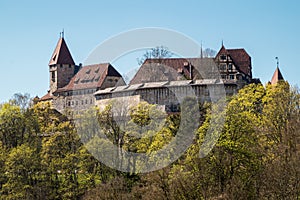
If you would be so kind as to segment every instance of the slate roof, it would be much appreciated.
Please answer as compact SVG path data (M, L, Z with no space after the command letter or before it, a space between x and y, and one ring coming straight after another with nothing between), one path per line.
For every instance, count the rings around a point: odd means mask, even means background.
M118 71L114 69L114 68L111 64L107 63L102 63L104 64L99 64L89 65L82 67L76 75L70 80L69 84L64 87L57 90L56 92L60 92L67 91L84 89L97 88L101 88L102 85L106 77L109 76L121 77L121 76Z
M217 66L214 60L214 58L192 58L188 59L193 67L193 76L192 74L193 80L202 79L219 79L220 77L219 71Z
M130 82L130 85L134 84L143 83L156 82L169 81L188 80L193 79L212 78L216 78L218 75L218 69L215 63L213 58L165 58L161 59L147 59L141 66L138 71Z
M277 67L272 77L271 82L272 85L276 84L278 81L283 80L284 80L284 79L281 72L279 68Z
M75 63L73 59L65 41L63 37L61 37L58 42L54 51L49 62L49 67L50 65L61 64L68 64L75 65Z
M155 82L166 81L177 80L178 76L178 73L182 74L182 76L188 76L189 73L187 69L183 69L184 63L188 61L187 60L183 58L166 58L162 59L146 59L133 78L130 82L129 85L137 84L140 83Z

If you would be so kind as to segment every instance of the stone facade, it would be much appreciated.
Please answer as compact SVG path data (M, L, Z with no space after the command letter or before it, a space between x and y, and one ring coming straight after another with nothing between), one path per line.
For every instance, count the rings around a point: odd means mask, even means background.
M244 49L226 49L223 45L215 58L170 58L148 59L144 62L128 85L126 85L122 77L116 69L110 63L105 63L85 66L75 65L72 57L64 39L60 38L51 58L49 63L50 85L50 89L47 94L40 99L42 101L52 101L53 107L60 112L71 111L77 113L96 105L102 110L109 103L113 101L128 107L135 105L141 101L145 101L149 103L158 105L169 113L176 112L180 112L180 105L184 98L188 96L195 97L199 102L210 101L216 101L225 96L230 96L237 93L237 91L245 85L259 80L252 78L252 73L251 58Z
M228 81L224 82L216 79L206 79L204 80L198 80L172 81L135 84L127 86L115 87L100 90L95 93L96 99L96 104L100 107L109 103L109 100L114 99L114 100L125 99L131 101L130 97L134 97L135 102L145 101L151 104L161 105L167 113L180 112L180 106L185 97L193 97L197 99L201 103L205 102L216 101L226 96L231 96L237 93L239 87L237 83Z

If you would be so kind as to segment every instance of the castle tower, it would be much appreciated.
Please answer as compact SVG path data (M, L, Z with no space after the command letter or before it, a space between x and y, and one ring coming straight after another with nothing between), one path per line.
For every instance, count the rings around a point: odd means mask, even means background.
M50 85L50 95L51 95L58 89L63 87L67 85L71 79L77 72L79 70L74 61L69 50L62 34L62 36L60 37L58 42L49 62Z
M275 71L273 75L270 83L273 85L277 84L279 81L284 80L284 79L280 70L278 66L277 66Z

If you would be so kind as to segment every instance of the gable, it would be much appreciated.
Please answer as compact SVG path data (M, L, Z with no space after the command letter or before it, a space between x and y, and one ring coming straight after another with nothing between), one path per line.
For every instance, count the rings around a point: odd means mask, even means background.
M222 61L221 56L224 55L229 56L232 61L237 68L243 73L251 77L252 75L251 71L252 69L251 62L251 58L247 52L243 48L239 49L226 49L223 45L215 57L215 59L217 62L221 62Z

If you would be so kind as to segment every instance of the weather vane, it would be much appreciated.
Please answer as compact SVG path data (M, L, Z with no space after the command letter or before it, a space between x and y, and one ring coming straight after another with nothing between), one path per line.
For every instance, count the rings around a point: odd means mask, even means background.
M277 60L277 67L279 67L279 58L277 57L274 58Z
M61 33L60 31L60 38L64 38L64 28Z

